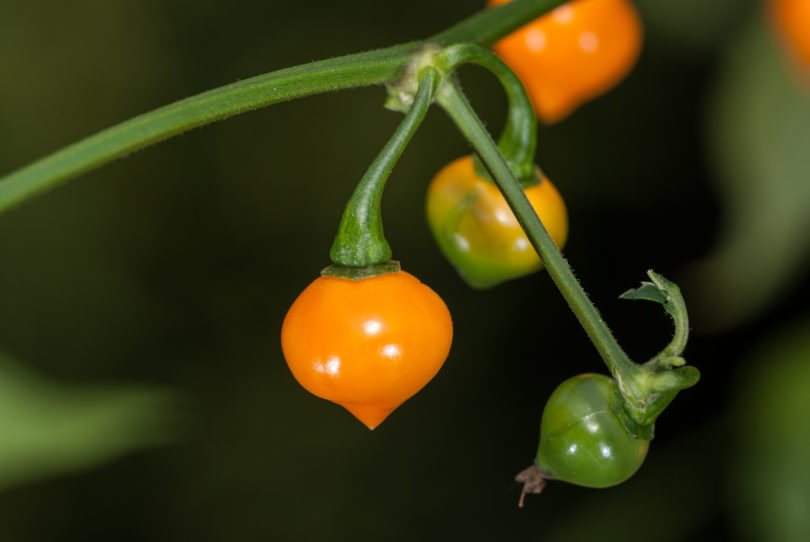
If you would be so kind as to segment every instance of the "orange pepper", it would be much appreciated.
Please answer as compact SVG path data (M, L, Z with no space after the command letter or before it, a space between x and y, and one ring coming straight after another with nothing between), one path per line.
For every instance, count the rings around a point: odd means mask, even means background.
M539 119L547 123L553 123L563 119L583 103L606 92L620 82L634 66L640 53L643 31L640 19L632 3L626 0L573 0L533 21L496 43L493 49L516 73L526 88ZM489 7L504 4L512 0L488 0Z
M368 427L374 429L396 408L426 385L440 369L449 353L452 337L452 321L447 307L436 293L407 272L399 271L361 280L322 276L310 284L298 297L289 310L283 323L281 336L283 353L294 376L303 387L315 395L343 406Z
M810 74L810 0L768 0L768 8L778 34L784 44L798 63Z

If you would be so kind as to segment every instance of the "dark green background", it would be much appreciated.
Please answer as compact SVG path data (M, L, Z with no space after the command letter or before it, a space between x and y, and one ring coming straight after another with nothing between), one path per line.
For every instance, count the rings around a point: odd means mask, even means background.
M383 203L386 231L396 259L444 298L454 316L455 334L451 355L439 376L372 433L341 408L309 395L292 379L280 352L279 329L287 307L325 264L343 205L366 167L402 117L383 109L384 90L370 88L320 96L275 106L194 131L114 163L0 216L0 349L50 378L69 383L117 381L172 387L190 399L190 420L175 444L130 454L90 469L0 490L0 540L7 541L96 540L657 540L748 536L734 505L739 445L736 375L745 353L765 335L805 312L806 280L744 323L710 335L698 324L685 356L703 372L703 382L682 394L661 418L647 462L637 476L618 488L596 491L555 483L517 510L520 488L511 478L533 460L543 402L559 382L580 372L605 371L600 360L546 275L540 274L484 292L469 291L438 252L423 217L424 191L433 173L469 149L440 109L432 110L392 176ZM202 90L290 65L425 37L480 9L478 2L456 0L364 1L77 0L73 2L2 0L0 15L0 174L107 126ZM753 1L715 2L705 15L701 2L666 3L650 0L641 4L647 28L645 49L635 72L614 91L580 109L561 125L540 128L538 161L567 199L572 223L566 256L623 345L639 362L655 353L669 338L670 321L655 305L617 301L618 294L643 280L648 267L678 280L688 263L710 253L723 226L724 192L718 186L707 134L711 90L736 34L757 9ZM493 130L500 129L505 103L495 80L476 68L462 70L463 87ZM683 282L687 304L694 292Z

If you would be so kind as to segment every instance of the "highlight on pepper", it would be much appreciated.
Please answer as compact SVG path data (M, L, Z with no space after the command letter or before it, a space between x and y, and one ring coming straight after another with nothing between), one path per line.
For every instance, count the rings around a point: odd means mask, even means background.
M477 175L471 155L452 161L436 175L428 188L426 210L428 222L440 249L466 282L475 288L489 288L501 282L533 273L541 269L543 264L500 191L494 183ZM524 189L526 196L557 247L564 247L568 234L568 216L564 201L555 186L546 178L539 174L541 181Z
M493 49L516 73L526 88L538 118L548 124L562 120L584 103L606 92L618 84L633 68L639 56L643 39L643 27L636 9L629 0L576 0L567 3L536 19L496 43ZM489 0L487 5L491 7L507 3L512 0Z
M290 308L283 322L281 337L283 353L292 374L303 387L315 395L343 406L370 429L374 429L400 405L419 391L436 375L448 356L452 339L452 321L446 305L433 290L405 271L397 271L357 280L328 276L320 276L302 292Z

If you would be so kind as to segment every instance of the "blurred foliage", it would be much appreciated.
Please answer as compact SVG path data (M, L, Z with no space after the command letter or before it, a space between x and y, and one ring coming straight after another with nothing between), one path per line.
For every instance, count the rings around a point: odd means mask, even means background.
M340 408L303 392L283 364L278 337L283 315L295 297L325 265L341 212L356 182L402 117L381 108L386 92L373 87L286 103L200 129L119 161L0 216L0 346L28 364L7 374L47 375L58 397L89 390L96 399L141 406L152 424L132 427L139 444L115 430L105 454L95 432L75 446L93 447L94 469L47 471L0 492L0 540L12 542L63 540L308 540L577 539L624 540L645 532L658 541L736 537L740 520L723 498L729 486L724 467L740 454L724 416L732 390L727 375L762 334L806 311L809 282L799 280L798 255L808 236L798 223L773 244L747 244L751 265L784 251L793 270L791 296L772 297L768 312L751 313L747 326L715 335L693 334L684 356L702 372L702 383L680 395L660 419L647 463L634 478L618 488L595 492L556 482L518 511L519 485L511 480L533 457L542 406L557 383L578 373L603 370L601 361L545 274L471 293L432 243L423 214L425 188L436 171L469 149L440 111L432 111L393 172L383 202L386 234L403 266L443 296L454 317L455 338L448 363L431 383L372 434ZM803 108L761 30L743 30L754 38L732 39L757 2L640 1L648 43L636 69L620 86L539 135L539 162L566 199L572 219L566 256L626 349L638 361L655 354L670 338L671 324L657 308L617 302L616 295L641 281L649 267L667 276L687 262L709 254L723 224L735 225L738 201L770 201L771 196L738 194L762 187L714 165L713 151L738 145L740 169L769 176L794 148L787 131L749 140L752 127L769 126L761 110L779 102L773 119L799 134ZM0 167L5 172L122 119L212 87L285 66L427 36L478 10L484 2L413 0L402 10L370 0L304 1L77 0L70 3L4 0L0 6ZM164 389L176 389L194 401L196 420L181 442L121 456L122 443L146 445L173 427L151 417ZM505 100L494 79L476 67L460 70L464 88L493 131L502 126ZM728 53L730 59L715 93L728 92L728 101L705 100ZM755 219L765 227L792 214L792 208ZM689 308L702 299L700 292L681 283ZM98 391L99 382L140 382ZM712 121L712 146L706 146L707 115ZM721 82L737 72L740 88ZM91 412L107 424L103 408ZM781 249L791 239L798 251Z
M733 458L729 494L736 506L741 532L747 540L778 542L801 542L807 540L810 527L810 418L810 319L806 317L784 326L763 341L747 356L729 413L739 447Z
M772 307L802 279L810 254L810 173L810 89L800 85L760 13L756 13L732 43L709 106L710 133L719 190L723 204L725 225L711 254L692 269L696 302L691 305L702 325L716 329L728 328L748 322L761 311Z
M0 490L24 483L30 483L46 477L95 466L133 450L167 442L180 428L168 420L178 421L175 400L168 392L142 387L114 385L65 385L48 381L0 354L0 481Z
M662 45L682 55L705 55L713 49L723 44L734 31L740 19L757 6L758 0L713 0L709 2L702 0L681 0L677 2L663 2L659 0L636 0L636 4L647 25L647 39L655 44Z

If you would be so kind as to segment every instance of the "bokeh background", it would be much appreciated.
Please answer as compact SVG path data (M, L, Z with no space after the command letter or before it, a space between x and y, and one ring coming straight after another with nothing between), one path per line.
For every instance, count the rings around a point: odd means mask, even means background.
M74 540L673 540L807 540L810 532L810 328L808 273L810 238L810 86L779 46L755 0L637 0L646 28L645 48L635 71L615 90L540 133L538 161L567 199L572 223L566 257L629 353L642 362L669 339L670 323L659 307L616 299L653 269L680 282L695 322L686 358L704 374L700 385L682 393L659 421L648 461L633 479L614 489L590 490L554 482L518 510L519 485L511 479L533 459L543 404L557 383L576 374L605 368L548 278L541 274L478 293L466 288L432 242L423 214L425 188L434 172L469 149L440 110L432 111L395 170L383 199L386 234L403 266L440 293L453 313L456 339L441 374L372 433L342 409L308 394L292 378L282 358L278 333L285 310L325 264L340 215L353 186L401 118L381 107L386 94L379 88L361 89L285 103L199 129L104 167L0 216L0 541ZM5 173L111 124L206 89L290 65L426 37L479 9L482 2L415 0L402 4L367 1L76 0L72 2L2 0L0 9L0 173ZM494 131L501 127L506 102L494 79L471 67L461 73L466 92Z

